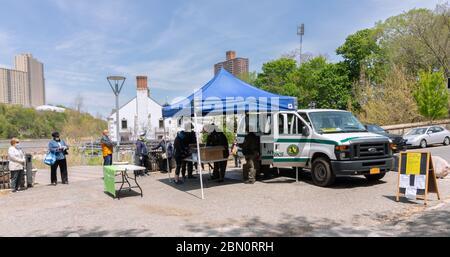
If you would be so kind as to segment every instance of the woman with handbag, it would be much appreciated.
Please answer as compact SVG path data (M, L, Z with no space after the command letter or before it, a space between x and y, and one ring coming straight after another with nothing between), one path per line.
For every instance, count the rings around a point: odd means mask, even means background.
M14 193L21 190L22 189L19 189L21 183L20 183L23 176L25 161L25 156L19 145L19 141L17 138L13 138L10 143L11 145L8 150L9 168L11 175L11 187L12 191L10 192Z
M55 162L51 166L51 184L55 186L57 185L57 168L60 168L62 184L69 184L68 177L66 155L68 155L68 151L69 147L67 145L64 141L60 139L60 135L58 131L51 134L53 138L49 143L48 146L50 153L55 155Z

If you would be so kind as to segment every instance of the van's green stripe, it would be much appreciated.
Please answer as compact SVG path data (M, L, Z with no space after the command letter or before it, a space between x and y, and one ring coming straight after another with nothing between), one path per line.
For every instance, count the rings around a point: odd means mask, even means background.
M303 139L299 138L297 139L279 139L275 142L280 143L312 143L323 144L334 145L338 145L340 144L336 142L331 140L313 139Z
M277 163L282 162L306 162L310 159L308 158L275 158L274 161L275 162Z
M342 143L348 142L349 141L355 139L362 138L360 137L350 137L352 138L348 138L340 141Z

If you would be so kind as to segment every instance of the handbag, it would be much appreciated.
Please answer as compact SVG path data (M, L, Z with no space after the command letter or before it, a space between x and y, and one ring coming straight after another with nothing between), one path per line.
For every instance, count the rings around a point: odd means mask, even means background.
M45 157L44 159L44 163L47 165L51 166L55 164L56 160L56 155L52 152L48 152Z
M163 159L167 159L167 154L166 153L162 153L161 158Z

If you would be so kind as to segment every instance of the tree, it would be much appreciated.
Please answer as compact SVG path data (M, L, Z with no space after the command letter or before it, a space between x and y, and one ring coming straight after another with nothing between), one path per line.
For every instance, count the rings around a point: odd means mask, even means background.
M336 53L344 58L344 62L347 66L350 73L350 80L355 81L359 79L362 71L366 72L369 79L377 81L378 77L377 76L381 69L384 58L383 50L379 46L377 42L380 32L379 28L373 28L371 29L367 29L361 30L347 37L345 43L336 50Z
M421 71L419 74L419 79L418 86L416 90L414 95L417 102L420 114L432 121L441 118L448 117L448 93L446 85L446 81L444 77L444 73L442 70L437 72L427 71L429 72Z
M263 72L258 75L255 85L265 90L275 93L283 95L293 96L298 98L300 108L307 108L311 102L315 102L317 107L322 108L327 108L346 109L348 104L352 97L352 85L349 79L349 74L346 65L329 63L326 58L322 56L318 56L304 63L298 68L294 60L283 58L264 64L263 68Z
M84 106L84 97L80 94L79 94L75 97L74 102L75 110L79 112L82 112L82 110Z
M238 76L239 79L251 85L255 84L255 82L257 78L257 73L255 72L247 72L249 73L245 73Z
M386 21L377 25L378 28L383 31L379 41L382 48L388 53L389 61L398 65L404 66L410 74L415 75L421 70L434 69L443 69L448 78L450 75L450 7L448 3L437 6L434 11L426 9L414 9L406 13L388 18Z
M416 83L415 78L408 75L403 67L393 66L386 76L381 84L375 86L368 81L364 81L356 86L356 98L360 106L358 113L359 118L366 123L384 125L390 125L395 124L416 122L421 120L421 117L418 113L418 108L413 96L414 89L416 88Z
M292 83L296 84L292 80L292 74L295 73L297 68L296 61L291 59L285 58L281 58L264 64L262 68L262 73L258 74L254 84L258 87L264 90L279 94L283 94L283 89L286 84Z

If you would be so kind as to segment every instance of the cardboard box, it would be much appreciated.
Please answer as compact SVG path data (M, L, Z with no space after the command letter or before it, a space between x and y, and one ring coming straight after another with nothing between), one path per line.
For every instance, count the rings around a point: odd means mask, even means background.
M212 147L200 147L201 161L211 161L224 159L224 152L225 148L222 146L216 146ZM192 151L192 159L197 160L198 153L197 148L193 148Z

